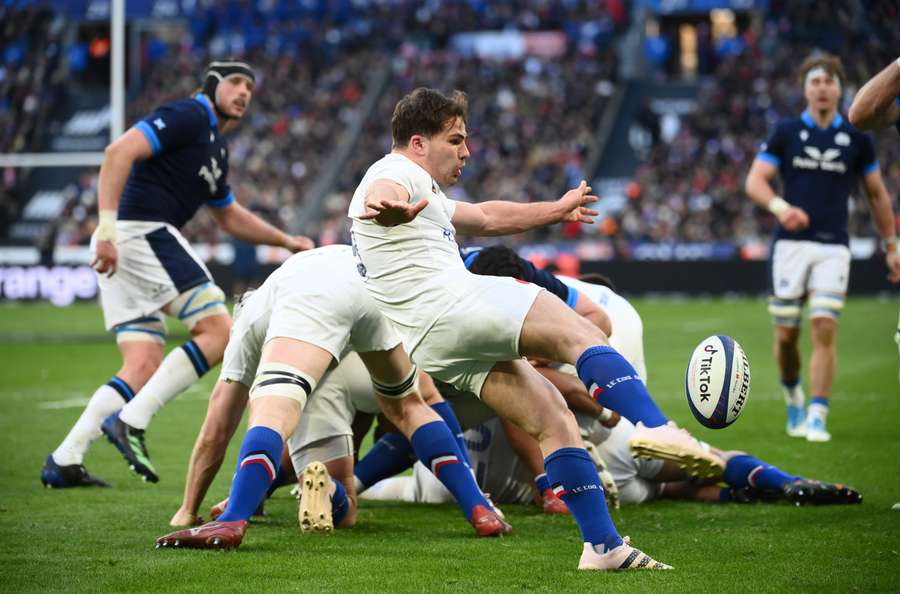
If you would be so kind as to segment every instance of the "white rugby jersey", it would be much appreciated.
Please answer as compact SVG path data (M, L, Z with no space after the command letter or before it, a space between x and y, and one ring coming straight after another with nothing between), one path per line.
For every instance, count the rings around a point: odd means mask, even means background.
M429 300L428 285L440 284L437 278L449 272L468 274L460 257L452 219L457 202L449 199L426 170L402 154L391 153L376 162L368 169L353 196L348 214L352 221L351 231L359 272L366 280L367 288L404 337L407 348L411 350L418 344L443 302ZM380 179L389 180L402 186L409 193L411 205L427 198L429 204L412 222L392 227L387 227L357 218L365 212L364 201L372 183ZM440 299L436 293L432 299Z

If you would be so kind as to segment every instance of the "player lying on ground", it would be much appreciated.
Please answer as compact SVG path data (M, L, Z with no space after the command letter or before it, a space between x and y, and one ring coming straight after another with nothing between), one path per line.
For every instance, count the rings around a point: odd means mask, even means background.
M505 235L563 221L591 222L594 212L584 206L597 200L584 182L554 202L519 203L500 201L471 204L449 200L441 189L458 181L469 154L466 144L466 99L461 92L448 97L435 90L418 88L398 102L392 120L393 150L367 170L351 201L352 236L367 290L400 334L413 360L432 376L479 397L499 415L513 422L539 441L548 478L570 510L582 534L581 569L600 570L643 568L668 569L629 545L619 535L609 515L596 468L582 444L577 424L558 391L521 358L527 356L575 364L585 385L605 387L602 404L644 423L648 432L661 441L683 441L654 403L631 365L609 345L605 333L539 287L509 279L472 275L464 267L455 238L456 231L473 235Z
M685 499L708 502L772 502L783 500L796 504L860 504L863 496L845 485L812 480L786 472L744 452L710 449L727 462L724 474L711 482L699 483L675 460L653 457L651 452L639 457L634 455L630 444L635 426L622 417L612 429L604 429L587 415L576 415L599 469L609 473L613 484L604 483L611 505L647 503L659 499ZM529 504L534 494L534 472L521 456L523 448L513 446L501 419L495 417L467 430L465 434L479 485L499 504ZM448 503L453 501L452 495L418 462L414 465L412 476L399 476L380 481L360 495L361 499L402 501L420 503ZM533 457L540 461L540 450L535 448Z
M228 153L223 134L242 118L254 93L254 73L242 62L212 62L207 69L201 94L162 105L106 148L99 179L99 225L91 240L106 328L115 333L123 365L110 381L98 388L65 439L47 459L41 473L41 482L49 487L109 486L103 481L89 475L82 463L86 451L103 430L125 457L132 469L151 483L159 480L144 446L144 431L157 411L200 378L221 360L231 325L222 290L215 285L205 265L178 231L205 204L223 229L243 241L284 247L294 252L312 247L309 238L288 236L238 205L227 183ZM178 318L191 332L190 340L164 357L167 315Z
M418 370L411 364L390 323L380 314L365 291L356 270L349 246L332 246L292 257L243 303L220 380L242 385L228 399L234 405L244 393L249 400L249 428L240 449L238 464L225 512L214 522L160 537L157 545L205 548L231 548L239 545L247 528L247 520L262 500L278 472L284 440L294 432L309 397L329 367L350 348L358 352L370 373L381 410L411 441L419 458L428 461L455 496L466 516L479 534L503 534L510 530L478 489L468 468L460 463L462 453L443 420L423 402L417 391ZM228 428L232 434L240 415L222 415L217 421L232 423ZM341 483L330 481L338 493L345 491ZM214 429L205 425L199 440L204 440L203 432ZM328 483L320 472L315 479Z

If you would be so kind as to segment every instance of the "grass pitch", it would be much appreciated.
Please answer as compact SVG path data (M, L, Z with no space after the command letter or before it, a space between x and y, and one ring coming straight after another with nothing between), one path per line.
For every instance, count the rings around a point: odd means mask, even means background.
M90 471L115 484L113 489L52 491L41 488L38 475L44 458L61 440L98 384L108 379L119 363L113 342L100 334L100 310L88 304L61 310L39 305L0 308L0 356L4 376L0 402L0 591L254 591L429 592L433 591L782 592L895 592L900 590L900 512L890 509L900 498L900 394L897 350L892 341L897 301L850 299L844 312L839 347L839 369L829 426L834 438L828 444L809 444L783 435L783 405L771 354L769 322L762 299L740 300L634 301L644 319L650 389L667 413L703 439L723 448L743 449L799 475L849 483L864 492L864 504L850 507L795 508L788 505L713 505L663 502L612 512L618 528L651 555L676 567L669 573L585 574L575 570L582 543L570 518L544 517L535 507L503 506L516 532L505 539L478 540L455 507L362 502L357 527L328 537L301 536L297 526L295 501L282 489L267 505L268 518L252 526L239 552L154 550L153 543L179 505L188 455L203 418L215 372L163 409L148 431L148 447L162 479L156 486L135 479L113 447L98 440L85 461ZM693 347L707 334L730 333L746 348L752 371L751 394L741 419L725 431L706 430L693 420L683 399L683 372ZM206 505L226 494L240 441L235 440Z

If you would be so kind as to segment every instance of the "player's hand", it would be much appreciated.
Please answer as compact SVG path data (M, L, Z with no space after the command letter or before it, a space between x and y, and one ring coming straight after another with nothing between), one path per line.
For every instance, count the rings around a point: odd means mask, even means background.
M101 240L97 240L95 246L95 256L90 265L93 268L100 274L106 274L109 278L115 274L117 267L117 250L115 246L111 241Z
M900 282L900 252L895 251L887 254L886 257L886 263L888 270L887 278L892 283L896 283Z
M590 224L594 222L593 217L597 215L597 211L587 208L586 205L596 203L599 199L598 197L590 194L591 187L587 185L586 181L582 180L578 187L572 189L567 192L559 199L558 203L562 207L563 213L559 220L561 222L565 221L578 222Z
M376 198L370 195L365 202L365 211L359 218L363 220L375 220L378 224L389 227L407 223L413 220L422 210L428 206L428 199L423 199L414 205L405 200L390 198Z
M284 244L285 248L294 253L315 248L315 242L307 236L288 236Z
M617 426L617 425L621 419L621 417L619 413L610 409L608 409L611 415L607 420L603 421L599 421L603 427L611 429Z
M794 232L806 229L809 225L809 217L805 211L801 208L792 206L783 211L778 218L779 222L786 230Z

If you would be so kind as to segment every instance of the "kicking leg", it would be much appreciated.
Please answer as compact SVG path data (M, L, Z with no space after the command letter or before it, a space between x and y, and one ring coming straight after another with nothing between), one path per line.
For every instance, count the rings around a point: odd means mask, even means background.
M482 400L502 417L511 421L523 429L538 441L544 457L544 465L553 490L566 504L579 527L584 544L579 569L604 570L640 568L665 569L669 567L630 547L619 535L609 515L601 482L596 467L588 454L582 446L580 434L576 421L559 392L527 363L522 359L497 363L484 382L481 393Z

